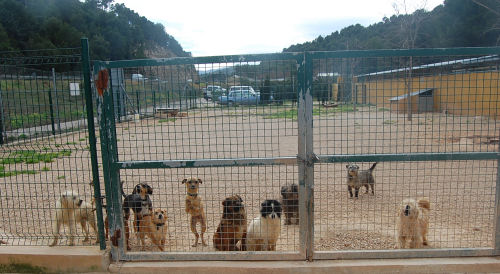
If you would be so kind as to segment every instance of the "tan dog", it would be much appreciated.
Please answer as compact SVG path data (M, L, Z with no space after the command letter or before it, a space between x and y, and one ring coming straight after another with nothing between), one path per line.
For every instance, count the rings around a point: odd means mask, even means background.
M166 223L168 218L165 211L161 209L156 209L153 214L153 222L155 226L156 230L156 236L159 240L162 247L165 246L166 242L167 230L167 225Z
M235 195L228 197L222 202L223 208L223 213L222 218L216 231L213 238L213 243L215 248L220 251L238 251L241 249L237 247L237 243L241 241L240 245L243 250L245 245L244 240L247 228L247 218L242 198L238 195Z
M207 230L206 219L202 201L200 196L198 195L199 185L202 184L202 180L195 177L190 177L192 178L187 178L182 181L182 184L185 184L187 192L185 203L185 210L190 216L190 227L192 232L195 236L195 243L191 246L196 247L198 244L198 240L200 236L203 245L206 246L207 245L204 239L204 234ZM199 235L196 227L199 222L201 226L201 234Z
M74 240L76 232L76 222L80 223L85 234L84 242L89 240L89 231L87 226L87 222L91 226L97 236L97 229L94 210L91 205L80 199L76 191L68 190L63 192L56 203L56 219L54 223L54 239L50 246L55 246L58 242L61 226L65 225L69 226L70 236L70 241L69 245L75 245ZM97 237L97 243L99 242L99 238Z
M145 250L145 236L148 236L155 245L162 251L164 251L165 238L165 234L166 230L165 223L166 216L164 212L160 209L156 209L153 216L149 215L144 215L138 222L138 230L137 234L141 242L142 246L141 250Z
M424 245L428 245L427 236L429 223L430 201L426 198L422 198L417 200L413 199L404 199L398 210L399 219L398 220L398 244L399 248L420 248Z

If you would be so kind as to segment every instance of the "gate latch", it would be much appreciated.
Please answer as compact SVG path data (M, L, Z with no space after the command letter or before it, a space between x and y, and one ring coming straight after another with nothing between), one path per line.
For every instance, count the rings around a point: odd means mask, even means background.
M302 162L309 167L313 166L314 164L315 163L319 161L319 157L314 153L310 153L312 154L308 155L307 159L304 159L299 156L296 157Z

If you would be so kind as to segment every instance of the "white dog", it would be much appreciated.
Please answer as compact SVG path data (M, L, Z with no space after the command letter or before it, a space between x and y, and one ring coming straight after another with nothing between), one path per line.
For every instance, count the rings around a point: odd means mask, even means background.
M422 198L417 200L413 199L404 199L398 210L399 217L398 222L398 239L399 248L406 248L408 241L409 243L409 248L420 248L424 245L428 245L427 236L429 221L430 201L426 198Z
M245 242L246 250L251 251L276 251L276 243L280 234L281 226L281 218L282 208L280 203L276 200L265 200L261 205L261 209L260 211L261 215L253 219L247 231L246 241Z
M89 241L89 233L87 223L89 223L97 236L97 229L94 210L91 205L82 200L76 192L72 190L64 191L56 203L56 219L54 225L54 239L50 246L54 246L57 245L60 234L61 227L63 224L69 226L70 236L70 241L69 245L75 245L74 241L76 232L76 222L80 223L85 233L85 237L84 241ZM99 242L98 237L96 242Z

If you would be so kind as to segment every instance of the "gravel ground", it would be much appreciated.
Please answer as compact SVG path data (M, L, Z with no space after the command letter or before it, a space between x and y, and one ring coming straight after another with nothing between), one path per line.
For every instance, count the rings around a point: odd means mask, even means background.
M375 195L363 194L357 199L349 199L345 182L345 163L316 164L314 185L315 237L315 250L362 250L395 248L396 208L403 198L425 196L431 199L430 229L429 234L430 248L463 248L492 247L494 235L494 210L497 161L427 161L423 162L380 162L374 172L376 182ZM189 112L187 117L173 119L159 117L117 124L119 154L120 160L173 160L295 156L297 152L297 121L291 118L265 119L282 109L272 107L259 109L238 107L222 109L201 109ZM298 168L294 166L246 166L240 167L131 170L122 170L120 174L128 193L137 182L149 183L154 189L153 206L166 209L168 216L167 251L213 251L212 238L221 216L223 199L233 194L242 195L249 219L257 216L260 204L265 199L279 199L280 187L298 181ZM406 120L405 115L364 107L355 112L336 113L326 109L314 118L314 150L317 155L342 154L498 151L498 122L482 117L461 117L436 113L416 114L411 122ZM1 213L5 222L0 224L0 238L14 245L47 245L51 236L55 197L66 188L77 189L87 201L91 200L89 153L84 133L72 133L65 135L12 146L2 152L2 157L15 150L50 148L54 150L72 149L71 157L62 157L51 163L6 165L6 170L47 169L36 174L24 174L0 179L4 186ZM182 179L190 176L198 176L204 181L199 192L204 201L208 224L208 230L205 237L210 246L191 248L194 238L188 226L188 217L184 211L185 192ZM299 229L297 225L283 226L277 248L281 251L299 251ZM133 250L139 250L138 241L132 236ZM79 228L79 245L84 245L82 233ZM358 163L363 168L368 168L372 163ZM64 236L61 244L68 244Z

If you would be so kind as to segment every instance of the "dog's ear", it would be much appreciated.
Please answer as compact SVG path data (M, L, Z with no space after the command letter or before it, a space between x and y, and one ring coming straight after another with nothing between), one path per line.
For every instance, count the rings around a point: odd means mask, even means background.
M188 181L187 178L183 180L182 183L183 184L184 184Z
M199 177L198 179L198 183L201 184L202 184L202 181Z
M350 165L348 164L347 163L346 168L349 168Z
M225 206L226 206L227 202L227 200L226 199L222 201L222 205Z
M150 196L151 195L153 194L153 191L152 187L146 184L147 192Z
M284 196L287 191L288 193L287 189L287 186L282 186L281 189L281 195Z

